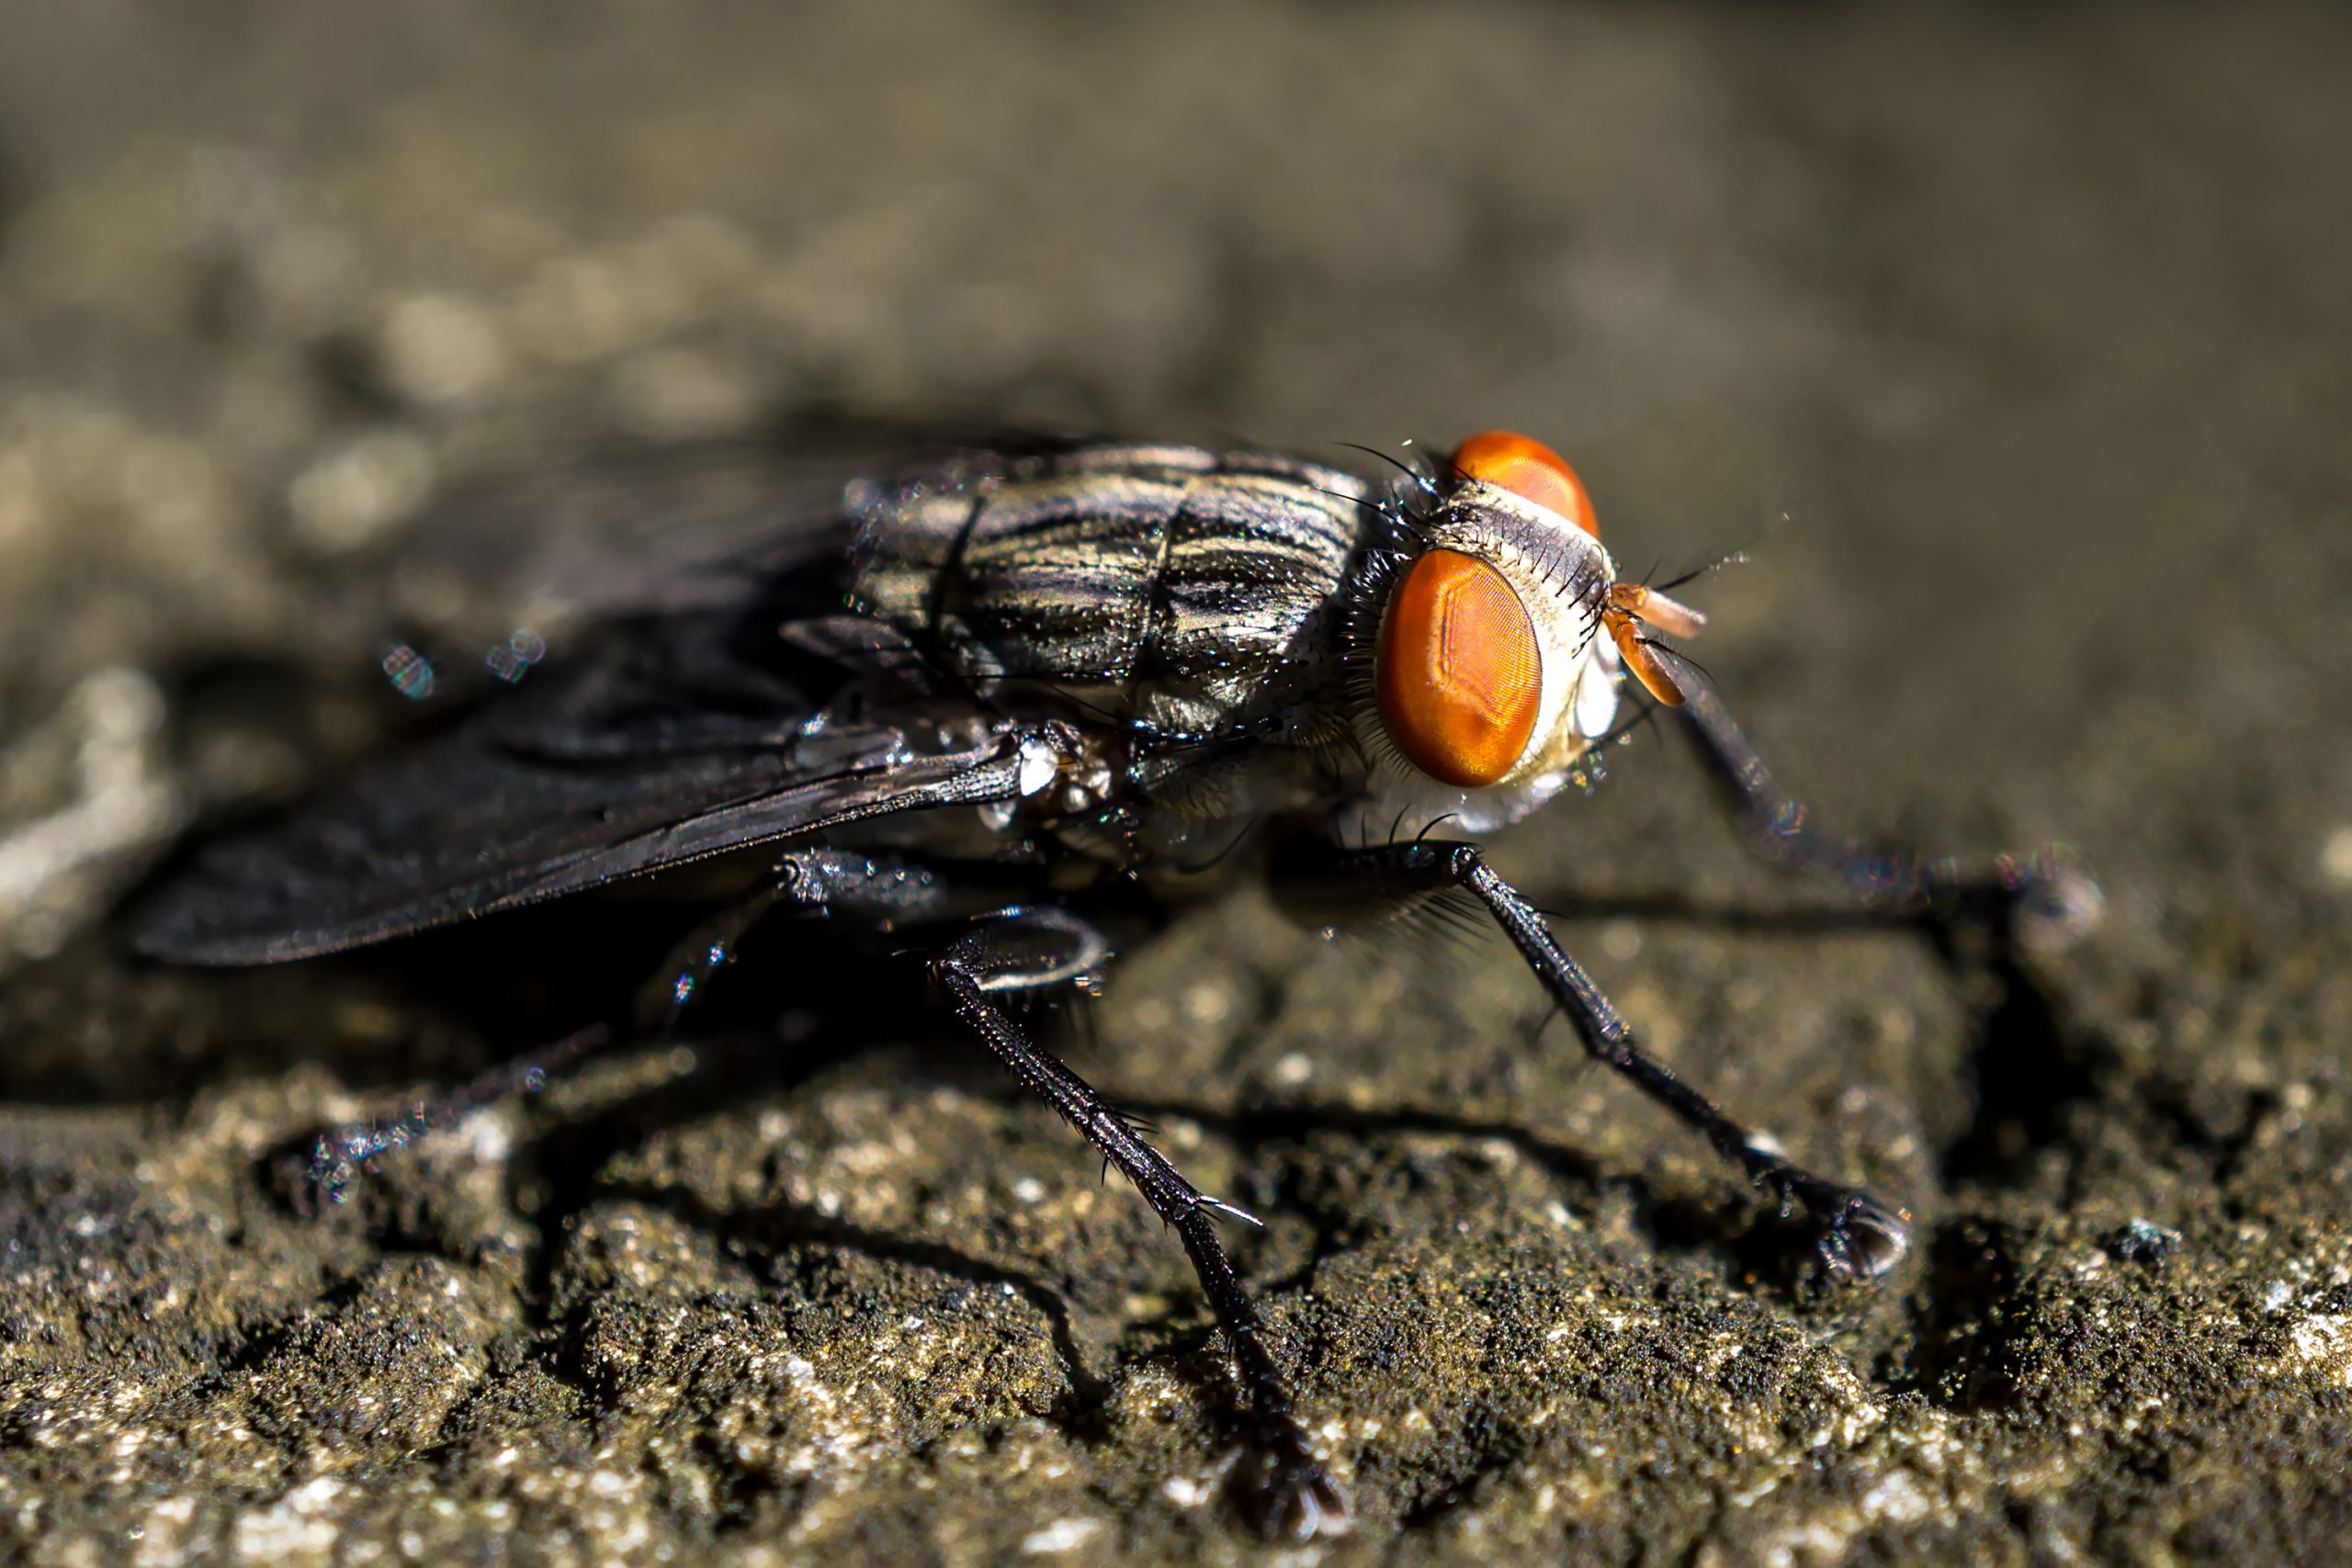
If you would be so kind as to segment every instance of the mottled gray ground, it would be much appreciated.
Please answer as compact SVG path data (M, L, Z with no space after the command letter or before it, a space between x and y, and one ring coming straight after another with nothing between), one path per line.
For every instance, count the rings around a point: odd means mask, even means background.
M488 614L401 547L435 492L617 432L672 437L798 407L963 412L1304 446L1521 425L1574 453L1632 567L1692 565L1790 520L1699 597L1717 619L1700 650L1786 776L1838 818L1972 852L2064 841L2097 864L2110 902L2088 941L2008 964L1864 921L1744 862L1679 752L1641 741L1596 800L1559 804L1500 850L1668 1059L1805 1151L1914 1210L1919 1255L1878 1292L1819 1297L1791 1282L1750 1197L1684 1132L1574 1055L1509 952L1317 943L1247 896L1189 911L1125 967L1077 1054L1207 1186L1269 1216L1244 1247L1310 1418L1359 1500L1356 1531L1285 1561L2319 1562L2352 1526L2352 208L2342 199L2352 26L2341 10L1765 14L1540 6L524 6L21 7L0 26L0 1553L60 1562L1257 1559L1217 1495L1230 1436L1222 1362L1171 1239L948 1030L899 1021L849 1053L707 1038L615 1055L532 1102L475 1118L323 1218L288 1203L269 1156L309 1130L513 1054L440 962L197 977L129 965L100 917L183 821L288 791L378 741L403 706L372 671L394 635L458 643Z

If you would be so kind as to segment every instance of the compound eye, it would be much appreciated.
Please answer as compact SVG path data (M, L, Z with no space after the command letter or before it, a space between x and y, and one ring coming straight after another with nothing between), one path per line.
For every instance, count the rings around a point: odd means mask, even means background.
M1572 468L1556 452L1527 436L1506 431L1487 431L1469 437L1453 452L1453 467L1466 478L1480 479L1549 509L1598 538L1597 519L1586 491Z
M1442 549L1426 552L1408 570L1390 604L1382 631L1375 672L1378 704L1388 734L1409 762L1438 780L1465 788L1490 785L1508 774L1526 748L1535 722L1541 692L1541 659L1535 627L1515 592L1495 568L1470 555Z

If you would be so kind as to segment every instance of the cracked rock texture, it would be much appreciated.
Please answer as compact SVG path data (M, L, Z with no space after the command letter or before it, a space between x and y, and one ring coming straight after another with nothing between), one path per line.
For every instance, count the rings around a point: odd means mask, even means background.
M1823 12L1555 6L465 6L18 7L0 28L0 1555L53 1562L1618 1561L1669 1564L2339 1561L2352 1517L2352 687L2351 209L2341 199L2352 25L2340 8ZM816 407L948 412L1300 446L1521 426L1576 457L1628 566L1668 576L1753 541L1753 561L1693 591L1715 620L1698 649L1780 771L1826 818L1971 854L2065 842L2098 869L2106 919L2075 946L2021 952L1866 919L1745 861L1680 750L1645 737L1498 850L1664 1056L1811 1159L1909 1207L1918 1247L1876 1291L1808 1290L1784 1233L1702 1145L1577 1055L1499 942L1314 940L1247 892L1184 910L1130 957L1069 1049L1204 1185L1267 1218L1238 1241L1310 1420L1358 1503L1351 1535L1274 1550L1231 1522L1227 1375L1178 1247L1057 1123L942 1023L746 964L673 1043L622 1048L433 1139L323 1215L288 1197L286 1159L310 1132L526 1054L554 1015L659 960L642 909L586 910L325 966L193 976L129 963L105 917L177 832L331 774L418 718L377 670L400 641L455 669L521 624L424 547L435 498L618 434L672 439Z

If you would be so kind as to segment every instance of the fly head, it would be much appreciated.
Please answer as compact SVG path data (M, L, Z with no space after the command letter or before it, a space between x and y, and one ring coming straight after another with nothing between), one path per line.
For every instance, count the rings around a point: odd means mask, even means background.
M1410 475L1394 491L1392 536L1359 584L1352 652L1368 679L1359 682L1358 730L1368 753L1389 762L1374 784L1375 800L1411 820L1447 818L1463 831L1484 832L1521 818L1559 791L1615 722L1621 677L1629 669L1658 702L1678 706L1683 698L1647 640L1645 626L1687 637L1703 626L1703 617L1651 588L1620 581L1581 479L1558 454L1523 435L1490 431L1464 441L1438 478Z

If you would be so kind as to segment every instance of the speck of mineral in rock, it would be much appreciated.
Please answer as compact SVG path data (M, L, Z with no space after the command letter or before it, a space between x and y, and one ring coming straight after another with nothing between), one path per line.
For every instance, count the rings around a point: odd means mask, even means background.
M478 304L448 294L419 294L401 300L388 312L375 344L386 377L396 390L413 400L429 403L456 401L486 391L505 375L509 355L496 321Z
M2320 858L2321 873L2328 884L2338 888L2352 888L2352 823L2335 828L2323 843Z
M1097 1519L1072 1517L1056 1521L1024 1538L1019 1548L1023 1555L1060 1555L1073 1551L1086 1545L1102 1533L1105 1527Z
M305 544L323 553L337 553L361 546L418 506L431 491L435 474L433 452L420 437L406 431L386 430L367 434L322 457L296 478L288 488L288 502L297 534Z
M28 737L18 748L39 756L46 740L62 741L71 759L79 797L29 822L0 825L0 971L17 958L46 955L95 911L135 855L166 838L177 824L183 805L157 754L164 716L164 698L150 677L135 670L109 668L85 677L55 723L62 733ZM0 773L5 773L18 749L0 755Z

